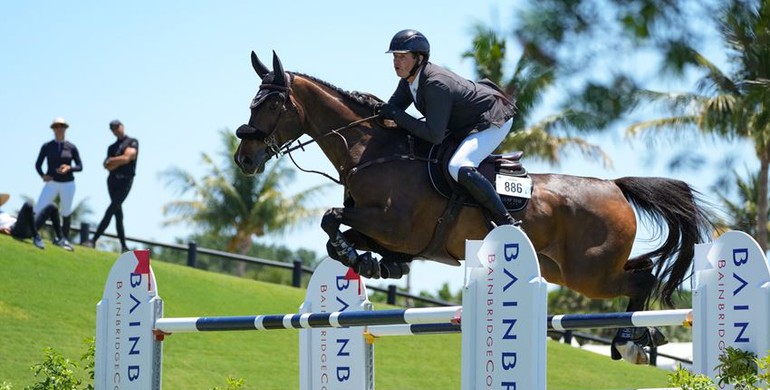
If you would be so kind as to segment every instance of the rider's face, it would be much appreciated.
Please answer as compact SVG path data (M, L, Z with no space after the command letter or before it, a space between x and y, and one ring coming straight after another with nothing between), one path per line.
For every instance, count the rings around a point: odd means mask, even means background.
M417 62L417 56L412 53L393 53L393 62L396 73L400 78L407 78L411 70Z

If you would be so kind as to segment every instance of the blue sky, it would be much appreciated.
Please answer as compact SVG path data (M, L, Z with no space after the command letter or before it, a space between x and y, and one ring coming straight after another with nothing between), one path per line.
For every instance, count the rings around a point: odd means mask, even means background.
M6 209L18 209L23 195L36 199L43 184L33 168L40 146L54 137L49 126L54 117L63 116L71 123L66 138L79 147L85 170L76 174L76 202L86 199L94 213L87 219L95 226L109 202L106 187L106 172L101 166L108 145L115 140L106 124L117 117L125 124L127 134L139 139L140 149L137 178L124 207L127 235L166 242L193 232L185 226L164 227L161 206L177 197L175 190L165 187L158 173L174 165L201 176L201 153L218 153L220 145L218 131L225 128L233 131L248 119L248 105L259 84L248 59L252 49L268 64L272 49L278 52L285 69L310 74L347 90L367 91L387 100L397 83L389 55L384 54L392 34L404 28L418 29L429 38L432 48L431 60L472 79L472 63L460 57L470 47L473 27L477 21L507 33L518 2L489 0L416 2L399 0L387 2L334 1L326 2L187 1L183 2L61 2L57 1L5 2L0 7L0 129L5 164L0 165L0 191L13 195ZM615 160L614 171L578 158L553 168L534 161L526 163L531 171L565 173L606 178L633 175L677 176L665 171L659 158L650 158L648 148L637 144L635 149L616 134L595 138ZM458 289L462 282L461 269L420 263L414 265L413 289L435 290L445 281ZM323 252L325 238L316 221L285 235L258 239L263 243L275 243ZM301 165L334 172L318 149L314 148L295 156ZM292 193L325 181L321 176L298 173L287 189ZM341 189L335 188L317 206L334 207L341 205ZM705 191L708 178L679 176ZM511 44L511 59L519 54ZM721 144L717 150L734 149ZM751 150L739 145L739 151Z

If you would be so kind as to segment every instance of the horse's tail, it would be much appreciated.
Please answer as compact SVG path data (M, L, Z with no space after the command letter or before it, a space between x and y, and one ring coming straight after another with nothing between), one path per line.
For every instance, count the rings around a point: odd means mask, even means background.
M669 306L673 306L672 296L682 282L691 275L695 244L703 242L712 225L704 208L699 204L698 193L683 181L660 178L624 177L614 180L626 198L636 209L641 220L654 223L656 238L663 234L663 227L667 228L667 237L660 247L639 257L646 257L654 261L654 273L659 281L652 294Z

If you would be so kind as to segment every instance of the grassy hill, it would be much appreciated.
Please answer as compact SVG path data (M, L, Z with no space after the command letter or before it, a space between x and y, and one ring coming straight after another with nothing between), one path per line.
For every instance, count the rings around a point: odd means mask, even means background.
M44 348L53 347L66 357L77 360L85 350L84 339L93 336L95 327L95 305L100 300L108 273L117 255L79 247L72 253L50 245L43 252L27 242L20 242L0 234L0 382L9 381L17 390L35 382L30 366L42 361ZM166 389L207 389L224 385L227 375L245 379L245 389L296 389L298 385L298 333L294 330L263 332L232 332L171 335L164 343L163 382ZM153 266L167 317L294 313L304 298L304 290L231 277L156 261ZM378 340L376 346L376 389L460 389L460 335L441 336L393 337ZM613 389L666 386L668 373L652 367L632 365L548 341L548 389Z

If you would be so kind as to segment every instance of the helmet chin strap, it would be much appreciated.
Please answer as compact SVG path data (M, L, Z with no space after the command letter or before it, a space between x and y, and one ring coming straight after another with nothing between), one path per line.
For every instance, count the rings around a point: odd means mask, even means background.
M416 73L423 64L424 61L417 61L410 71L409 75L406 77L404 78L407 79L408 79L415 75Z

